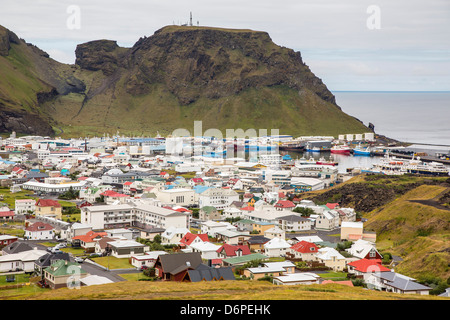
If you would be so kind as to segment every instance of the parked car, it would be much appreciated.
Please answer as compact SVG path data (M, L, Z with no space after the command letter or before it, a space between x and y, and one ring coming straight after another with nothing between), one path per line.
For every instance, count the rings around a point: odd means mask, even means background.
M60 254L61 253L62 255L63 251L62 251L58 248L53 248L51 251L51 253L56 254Z
M83 263L84 261L85 260L79 257L75 257L74 260L75 262L79 263Z

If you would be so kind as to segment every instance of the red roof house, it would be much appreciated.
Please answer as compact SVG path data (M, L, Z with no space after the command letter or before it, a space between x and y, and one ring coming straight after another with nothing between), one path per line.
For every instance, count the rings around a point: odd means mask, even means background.
M230 257L242 256L246 255L251 254L250 248L248 246L244 245L235 245L223 244L217 251L219 257L227 258Z
M390 269L385 267L381 265L381 260L379 259L360 259L347 264L349 272L349 273L353 273L357 275L363 275L369 273L378 272L382 272L391 271Z
M57 207L57 208L61 207L61 205L58 201L50 199L38 199L36 202L36 206L39 207Z
M49 224L42 222L38 221L24 229L26 230L25 231L24 238L30 240L36 240L53 239L54 237L54 232L53 234L54 227Z
M326 206L330 209L332 210L337 208L339 207L339 203L327 203Z
M189 232L187 233L186 233L180 241L180 246L185 247L197 242L209 242L208 235L206 234L193 234Z
M78 243L81 247L85 249L86 252L93 252L95 249L95 243L104 237L107 236L107 232L98 232L90 231L83 235L77 236L72 238L72 243Z
M297 258L300 258L305 261L308 261L315 260L315 257L318 252L319 249L315 243L305 241L301 241L291 246L290 251L290 253L294 255L296 259Z
M292 210L296 206L292 201L286 200L280 200L273 206L278 210Z

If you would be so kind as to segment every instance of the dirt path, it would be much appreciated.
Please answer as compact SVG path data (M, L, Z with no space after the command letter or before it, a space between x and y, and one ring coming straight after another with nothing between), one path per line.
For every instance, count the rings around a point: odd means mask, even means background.
M409 202L419 203L424 205L431 206L437 209L445 210L450 211L450 207L447 207L442 205L438 202L435 200L409 200Z

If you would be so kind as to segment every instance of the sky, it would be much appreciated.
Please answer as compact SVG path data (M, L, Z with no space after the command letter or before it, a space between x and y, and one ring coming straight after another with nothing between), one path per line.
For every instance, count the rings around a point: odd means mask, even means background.
M46 51L54 60L74 64L76 44L102 39L116 40L120 46L131 47L140 37L149 36L165 25L188 23L191 11L194 25L255 30L268 32L274 43L301 52L303 60L331 91L450 91L450 0L280 0L276 1L262 0L254 1L220 0L120 0L0 0L0 24L14 32L20 37Z

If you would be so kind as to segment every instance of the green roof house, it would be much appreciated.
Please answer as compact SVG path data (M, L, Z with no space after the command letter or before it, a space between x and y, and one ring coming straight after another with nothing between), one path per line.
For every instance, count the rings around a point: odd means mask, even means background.
M86 271L82 269L80 265L76 263L64 260L57 260L52 264L44 270L44 278L46 283L50 288L55 289L66 287L74 287L82 285L79 280L89 275Z

